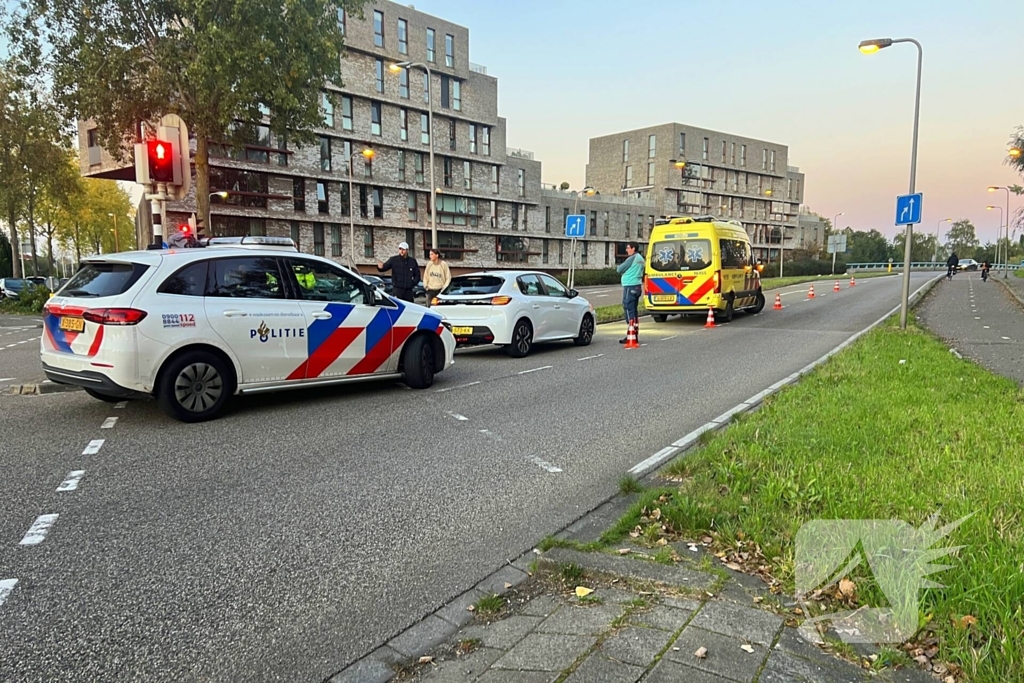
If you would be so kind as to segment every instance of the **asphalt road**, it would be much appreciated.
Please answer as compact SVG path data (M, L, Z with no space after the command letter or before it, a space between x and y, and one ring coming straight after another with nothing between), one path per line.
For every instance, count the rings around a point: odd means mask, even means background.
M412 391L391 383L242 399L228 416L215 422L188 426L166 419L150 401L119 407L90 399L82 392L0 398L0 679L13 681L322 681L608 498L626 470L685 434L826 353L898 304L900 279L883 277L805 300L805 285L784 290L785 309L737 319L711 331L695 318L641 326L639 350L622 349L622 325L601 326L592 346L552 345L518 361L490 348L457 353L457 363L428 391ZM921 274L911 280L915 289L933 275Z
M39 340L42 333L41 319L26 316L0 315L0 393L10 385L40 382L45 380L39 361Z

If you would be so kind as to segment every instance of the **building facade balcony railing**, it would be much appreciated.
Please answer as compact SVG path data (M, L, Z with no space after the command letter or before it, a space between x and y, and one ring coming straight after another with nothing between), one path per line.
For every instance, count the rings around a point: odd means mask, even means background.
M469 67L471 72L478 73L478 74L487 75L487 67L485 66L470 62Z

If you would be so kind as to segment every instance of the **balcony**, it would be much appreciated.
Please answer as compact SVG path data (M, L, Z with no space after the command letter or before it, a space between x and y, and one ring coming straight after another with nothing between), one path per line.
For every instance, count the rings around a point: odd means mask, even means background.
M487 67L482 65L477 64L470 62L469 67L471 72L478 73L478 74L487 75Z
M533 152L517 148L506 148L506 155L510 157L522 158L529 160L534 160L535 156Z

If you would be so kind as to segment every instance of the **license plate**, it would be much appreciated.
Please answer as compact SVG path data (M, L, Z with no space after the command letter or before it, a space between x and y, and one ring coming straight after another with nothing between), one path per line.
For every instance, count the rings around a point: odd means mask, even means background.
M677 299L675 295L653 295L653 303L663 303L672 304L676 303Z
M472 327L453 327L452 330L453 335L472 335L473 329Z
M71 317L62 317L59 325L60 329L67 331L79 332L83 332L85 327L83 318Z

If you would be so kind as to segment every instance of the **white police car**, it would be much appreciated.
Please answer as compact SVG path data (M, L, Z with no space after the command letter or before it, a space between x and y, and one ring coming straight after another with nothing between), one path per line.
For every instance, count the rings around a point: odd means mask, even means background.
M86 258L78 272L46 303L41 351L42 366L50 381L81 386L92 396L105 402L153 395L166 413L185 422L205 421L218 415L232 395L398 377L412 388L427 388L436 374L453 365L455 341L443 316L426 308L389 297L352 272L324 258L298 253L288 237L213 238L207 248L126 252Z

